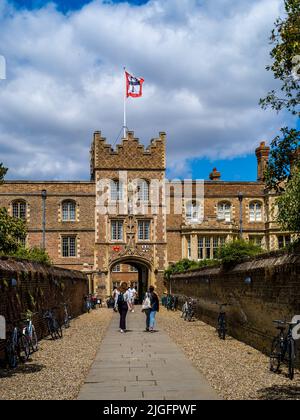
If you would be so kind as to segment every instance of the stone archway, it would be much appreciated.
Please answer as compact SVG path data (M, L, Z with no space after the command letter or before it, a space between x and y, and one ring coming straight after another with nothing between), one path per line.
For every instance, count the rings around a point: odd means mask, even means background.
M151 266L148 261L142 259L137 257L125 257L114 260L110 265L109 268L109 288L112 293L113 286L112 271L114 267L120 264L123 265L128 265L137 268L137 285L138 299L140 303L141 303L147 290L151 283L153 270ZM129 283L132 281L129 276L125 281Z

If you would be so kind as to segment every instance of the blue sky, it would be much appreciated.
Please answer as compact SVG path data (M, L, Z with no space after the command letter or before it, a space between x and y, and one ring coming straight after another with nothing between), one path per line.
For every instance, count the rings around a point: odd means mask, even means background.
M125 64L132 73L145 78L144 98L128 102L128 126L145 145L161 131L167 131L168 163L168 177L207 179L213 167L217 167L225 180L256 180L255 148L263 140L270 142L282 126L296 124L287 114L261 110L258 104L259 98L278 86L265 68L269 61L270 46L268 39L275 20L282 11L283 0L213 0L189 0L109 1L55 0L56 7L43 0L0 0L0 52L7 60L7 80L0 82L0 143L1 159L10 169L8 179L89 179L88 154L93 130L100 130L110 143L114 143L122 123L124 81L122 69Z

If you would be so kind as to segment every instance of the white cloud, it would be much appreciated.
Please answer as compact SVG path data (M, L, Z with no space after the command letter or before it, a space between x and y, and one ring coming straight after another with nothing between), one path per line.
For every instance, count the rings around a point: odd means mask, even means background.
M10 176L20 178L88 179L89 173L88 153L93 131L99 129L113 143L122 125L123 92L124 86L122 68L124 64L133 72L145 78L144 98L128 102L128 125L146 143L160 131L166 131L168 135L168 157L172 175L190 175L187 159L196 157L230 158L252 152L258 141L264 138L270 139L283 122L274 113L262 111L258 105L259 98L275 85L271 75L265 71L270 47L268 39L274 21L281 11L282 0L255 0L251 1L215 0L154 0L141 7L134 7L124 3L118 5L95 1L85 6L82 10L63 15L51 5L36 11L16 11L0 0L0 52L7 59L7 81L0 81L0 141L1 159L10 169Z

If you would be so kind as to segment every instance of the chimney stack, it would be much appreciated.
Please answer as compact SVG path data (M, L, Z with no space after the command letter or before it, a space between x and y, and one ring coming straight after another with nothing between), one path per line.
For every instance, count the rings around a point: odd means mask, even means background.
M210 180L215 181L219 181L221 177L221 173L216 169L218 168L214 168L212 172L211 172L209 176Z
M265 172L267 168L268 164L270 151L270 147L266 146L266 142L264 141L262 142L261 142L259 147L256 149L257 165L257 180L263 182L265 179Z

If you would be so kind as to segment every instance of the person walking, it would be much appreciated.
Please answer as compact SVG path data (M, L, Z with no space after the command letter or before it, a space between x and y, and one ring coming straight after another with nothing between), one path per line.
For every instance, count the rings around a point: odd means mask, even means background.
M130 310L133 314L134 313L134 309L135 301L137 293L136 289L135 289L133 284L131 282L131 284L128 290L129 296L129 302Z
M151 296L149 291L147 292L146 292L142 305L142 311L145 313L146 317L146 328L145 332L149 332L150 328L150 322L151 304Z
M159 300L158 296L155 292L155 288L152 286L149 287L150 301L151 304L150 313L149 331L154 333L155 319L157 312L159 312Z
M128 312L129 306L129 296L127 283L122 283L119 289L119 293L117 299L117 305L120 316L120 332L125 334L126 330L126 317Z

